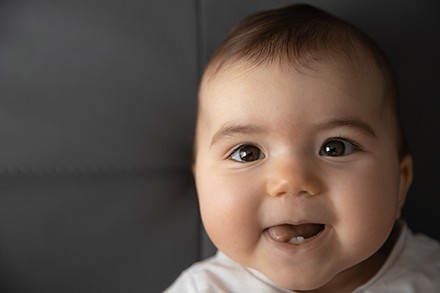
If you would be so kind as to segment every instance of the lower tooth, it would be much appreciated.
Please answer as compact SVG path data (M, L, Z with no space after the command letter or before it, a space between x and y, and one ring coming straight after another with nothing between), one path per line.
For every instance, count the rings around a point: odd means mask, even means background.
M304 242L304 237L300 236L296 236L298 237L293 237L287 242L292 243L298 244Z

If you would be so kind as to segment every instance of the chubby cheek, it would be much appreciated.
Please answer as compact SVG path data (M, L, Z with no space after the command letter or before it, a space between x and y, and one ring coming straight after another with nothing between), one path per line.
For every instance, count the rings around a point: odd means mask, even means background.
M340 187L335 196L334 206L337 211L337 225L340 238L346 247L358 247L358 249L364 250L367 255L372 253L380 247L386 240L392 228L398 214L399 204L398 199L399 183L398 170L396 166L393 162L380 163L373 161L360 166L358 172L352 172L355 176L347 174L345 179L338 185Z
M261 191L259 192L258 184L248 180L247 176L231 176L231 174L213 173L212 168L208 174L201 169L196 171L196 182L201 214L205 228L213 243L228 256L244 263L251 256L260 235L260 229L258 217L259 201Z

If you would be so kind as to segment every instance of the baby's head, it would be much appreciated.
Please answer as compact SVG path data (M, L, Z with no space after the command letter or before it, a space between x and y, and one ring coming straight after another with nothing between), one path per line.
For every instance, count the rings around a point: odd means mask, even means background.
M285 8L261 13L248 17L232 32L208 64L201 82L195 148L194 171L204 225L213 243L224 253L237 262L261 272L279 286L296 290L355 287L364 282L374 274L386 258L385 243L401 210L412 176L412 165L398 119L396 87L392 71L384 54L369 38L348 24L318 9L305 5L293 5Z

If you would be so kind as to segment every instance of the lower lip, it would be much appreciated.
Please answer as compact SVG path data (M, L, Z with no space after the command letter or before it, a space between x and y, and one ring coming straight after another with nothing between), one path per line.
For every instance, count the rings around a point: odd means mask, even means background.
M296 243L282 242L274 240L269 234L266 229L263 233L265 239L272 245L279 249L288 253L302 253L314 250L323 245L328 238L331 231L331 227L325 224L325 228L316 235L312 237L306 239L301 243Z

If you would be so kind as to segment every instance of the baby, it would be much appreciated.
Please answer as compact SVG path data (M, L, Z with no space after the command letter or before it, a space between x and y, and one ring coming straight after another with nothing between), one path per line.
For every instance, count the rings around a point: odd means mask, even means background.
M440 243L421 235L414 235L399 218L412 177L412 159L407 150L397 111L397 92L393 74L386 57L373 41L351 25L310 5L292 5L280 9L259 13L246 18L235 28L210 61L204 73L200 87L198 116L196 133L194 171L202 219L208 235L219 251L216 256L193 265L180 276L166 292L384 292L438 292L440 288Z

